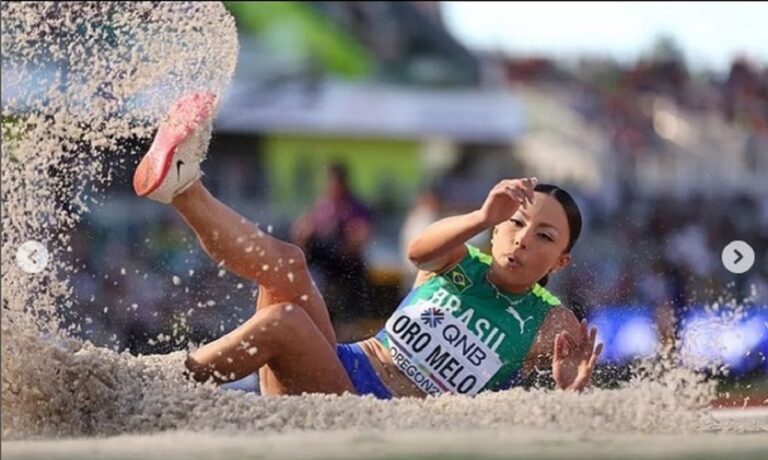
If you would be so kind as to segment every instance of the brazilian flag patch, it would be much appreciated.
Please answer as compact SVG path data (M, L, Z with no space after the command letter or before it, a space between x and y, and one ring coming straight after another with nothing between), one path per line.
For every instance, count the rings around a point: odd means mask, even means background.
M447 272L446 276L449 281L457 290L459 294L464 292L467 289L472 286L473 283L461 266L457 266Z

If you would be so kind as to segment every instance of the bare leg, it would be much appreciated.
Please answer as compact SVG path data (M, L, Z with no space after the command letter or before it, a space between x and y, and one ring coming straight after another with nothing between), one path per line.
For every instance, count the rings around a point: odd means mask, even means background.
M218 382L237 380L269 365L280 386L269 390L265 394L299 394L303 392L332 393L356 392L347 374L336 354L335 347L331 346L304 310L291 304L278 304L260 310L244 324L221 338L202 347L189 356L186 364L195 379L202 381L212 378Z
M289 389L282 383L273 370L277 368L277 364L273 362L264 366L259 369L259 381L260 389L262 394L290 394ZM256 312L270 308L274 308L274 304L268 291L261 290L258 295L256 306Z
M183 193L174 198L172 204L195 232L204 250L218 263L222 264L227 270L259 284L262 298L269 305L286 302L297 305L305 310L329 343L335 347L336 338L325 303L308 270L303 252L299 247L279 240L261 231L258 227L212 196L198 180L197 182Z

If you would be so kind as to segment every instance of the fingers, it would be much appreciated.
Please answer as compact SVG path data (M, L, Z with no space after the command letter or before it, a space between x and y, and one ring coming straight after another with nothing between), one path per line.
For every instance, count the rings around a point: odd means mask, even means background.
M603 345L601 342L594 351L591 356L588 363L588 367L590 371L591 372L594 368L603 350Z
M517 199L517 201L523 206L526 202L530 202L531 198L528 193L526 189L517 181L504 181L503 184L504 189Z
M597 333L597 327L592 327L589 333L589 336L588 343L590 351L593 350L595 345Z
M522 203L527 200L525 193L520 189L507 181L502 181L493 188L492 193L495 195L505 195L511 198L516 202Z
M579 372L579 375L571 386L571 388L577 391L581 391L591 385L592 375L598 359L603 349L603 344L600 343L591 355L587 363L587 366Z
M535 195L534 194L534 189L537 182L537 178L527 178L522 180L522 188L530 204L533 204Z
M525 194L530 204L533 204L534 198L534 189L538 181L538 179L534 177L525 178L517 182L521 187Z
M580 328L582 337L582 343L586 345L584 348L591 354L593 350L596 342L597 332L597 327L588 328L588 324L586 319L583 319L580 324Z
M534 176L533 178L517 179L508 179L501 182L505 188L519 193L523 198L522 204L524 205L526 201L531 204L533 204L534 198L534 189L539 180Z
M571 355L573 351L577 350L577 346L575 342L571 336L566 332L561 333L562 349L562 356L565 358Z
M570 351L565 336L564 338L564 333L558 333L555 338L555 346L553 359L558 361L567 357Z
M574 349L574 350L579 348L579 345L573 337L567 332L562 332L561 334L567 343L567 344L570 349Z
M602 342L593 350L588 348L589 356L588 361L585 356L575 358L580 361L578 374L574 380L569 384L563 385L557 382L561 388L577 391L581 391L590 386L591 386L592 375L597 362L604 348ZM563 332L556 335L555 341L557 345L556 349L560 349L560 356L562 357L563 349L567 349L569 341L569 336L567 332ZM590 336L594 335L594 328L590 332ZM558 359L553 359L553 370L555 362Z
M538 183L538 179L535 177L529 177L531 178L526 178L522 179L522 182L525 187L533 193L534 188L535 188Z
M590 380L598 359L603 349L603 345L604 344L600 343L592 354L589 360L587 370L587 374Z
M525 205L526 201L528 201L528 197L522 190L504 185L503 193L521 205Z

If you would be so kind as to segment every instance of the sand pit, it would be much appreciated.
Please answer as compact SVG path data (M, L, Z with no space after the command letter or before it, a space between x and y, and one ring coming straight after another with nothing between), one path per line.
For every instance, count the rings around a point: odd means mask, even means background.
M225 90L235 68L238 43L233 20L220 3L121 4L120 8L99 3L3 3L3 89L14 92L3 104L2 399L3 458L354 458L558 458L563 456L655 458L665 453L698 458L724 458L735 453L765 458L768 426L765 416L718 419L706 408L714 394L714 385L688 370L663 367L616 390L596 390L583 394L520 389L470 398L454 396L386 401L350 396L266 397L188 382L182 375L184 351L158 356L134 356L91 345L59 327L58 314L73 305L69 277L77 268L61 262L69 244L69 231L109 185L113 164L102 161L106 151L130 159L143 152L126 151L121 142L128 136L147 137L170 101L193 89ZM17 246L30 238L45 242L53 258L49 268L33 276L20 270L14 259Z
M203 433L179 431L148 435L132 435L98 439L91 438L56 441L18 441L3 444L3 458L19 460L23 459L80 460L99 459L110 460L142 458L163 460L171 458L198 459L225 459L232 460L265 458L292 460L351 459L501 459L559 459L563 458L604 459L624 458L630 459L680 458L713 459L764 459L768 454L768 433L735 434L725 433L676 435L616 434L593 432L558 432L519 428L503 430L417 430L400 431L386 430L300 431L281 434ZM764 412L746 417L756 421L761 418L763 424L768 423L768 415Z

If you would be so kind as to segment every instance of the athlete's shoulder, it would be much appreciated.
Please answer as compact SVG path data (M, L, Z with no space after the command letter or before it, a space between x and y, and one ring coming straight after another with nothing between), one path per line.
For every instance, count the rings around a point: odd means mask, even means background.
M580 325L579 321L573 312L568 308L562 305L558 305L550 309L545 320L544 325L553 330L558 331L566 331L577 336L580 330Z
M467 250L464 260L462 260L462 263L467 262L481 263L481 264L490 266L492 262L492 256L482 251L478 248L470 244L466 243L465 245Z
M491 260L491 256L483 253L477 248L467 243L456 249L458 251L460 248L461 252L456 254L452 262L448 264L442 269L432 272L436 275L449 275L457 270L462 271L470 268L477 267L483 264L486 266L490 266Z
M549 366L556 335L562 332L568 332L574 338L580 337L580 323L572 311L563 305L558 305L549 310L537 334L531 350L531 354L536 357L538 364L544 366Z
M562 302L548 290L542 286L537 282L532 289L532 294L541 301L550 307L554 307L561 306Z

